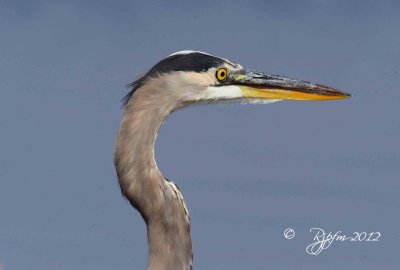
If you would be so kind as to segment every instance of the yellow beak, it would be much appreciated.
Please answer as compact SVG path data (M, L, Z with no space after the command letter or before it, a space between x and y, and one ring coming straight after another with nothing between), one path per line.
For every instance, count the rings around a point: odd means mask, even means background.
M271 99L294 100L332 100L348 98L350 97L349 95L337 94L328 94L330 95L324 94L304 92L297 90L274 89L268 88L257 88L246 86L240 86L244 97L251 98L262 98Z
M287 100L331 100L342 99L351 97L351 95L331 87L319 84L310 83L310 82L292 79L286 77L262 73L251 71L252 70L242 69L239 74L231 74L232 78L233 84L238 85L242 91L243 97L248 98L282 99Z

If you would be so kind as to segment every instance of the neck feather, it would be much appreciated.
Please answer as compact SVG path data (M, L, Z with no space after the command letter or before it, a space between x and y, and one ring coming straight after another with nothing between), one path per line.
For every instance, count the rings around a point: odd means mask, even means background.
M148 269L154 270L165 269L192 269L192 249L190 231L190 222L187 210L181 193L174 183L164 179L157 166L154 155L154 150L157 133L168 115L178 106L168 101L167 97L163 98L163 93L169 90L146 87L142 87L137 90L125 107L119 131L117 135L114 160L122 193L140 213L146 223L149 246L149 254Z

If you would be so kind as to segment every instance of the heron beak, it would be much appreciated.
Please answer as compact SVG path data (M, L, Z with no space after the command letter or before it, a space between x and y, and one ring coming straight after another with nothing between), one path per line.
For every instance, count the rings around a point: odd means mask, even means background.
M257 72L245 69L243 69L237 74L232 74L232 80L235 85L239 86L245 98L277 99L292 100L331 100L349 98L351 95L331 87L319 84L315 84L310 82L298 80L280 76Z

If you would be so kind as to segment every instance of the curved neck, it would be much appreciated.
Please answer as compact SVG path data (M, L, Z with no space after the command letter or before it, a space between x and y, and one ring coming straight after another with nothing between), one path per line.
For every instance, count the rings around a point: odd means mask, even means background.
M122 193L140 213L146 223L149 247L148 269L154 270L165 269L187 270L192 269L192 249L190 231L190 221L182 195L174 182L166 181L157 167L154 155L154 150L157 133L168 115L176 108L176 104L168 104L167 100L162 98L162 91L152 88L147 89L143 86L136 91L125 108L116 140L114 160Z

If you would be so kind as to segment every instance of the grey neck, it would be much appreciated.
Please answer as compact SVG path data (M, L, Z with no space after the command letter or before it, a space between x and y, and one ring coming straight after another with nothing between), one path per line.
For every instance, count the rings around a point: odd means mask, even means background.
M172 182L165 180L157 166L154 155L154 150L157 133L166 118L177 106L162 97L162 90L143 87L137 90L125 107L119 131L117 135L114 160L122 193L140 213L146 223L149 247L148 269L155 270L188 270L192 269L192 248L190 232L190 220L182 195L176 185Z

